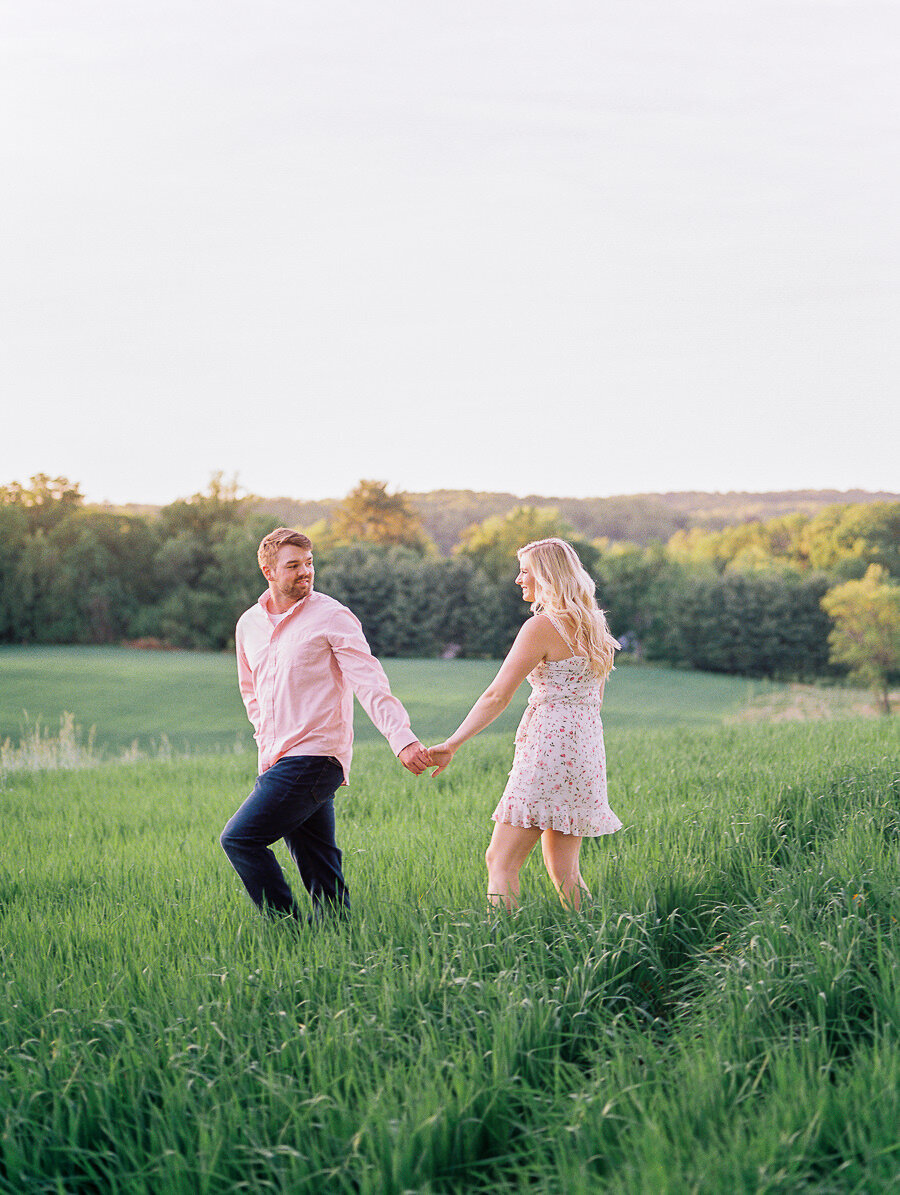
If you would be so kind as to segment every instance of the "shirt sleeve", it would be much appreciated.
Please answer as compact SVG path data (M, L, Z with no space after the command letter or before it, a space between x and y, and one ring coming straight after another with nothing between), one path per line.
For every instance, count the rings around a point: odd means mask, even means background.
M388 679L381 664L373 655L363 633L361 623L350 610L344 608L335 614L329 629L328 639L339 668L374 725L388 742L394 754L398 755L407 746L418 741L411 729L409 716L400 701L392 695Z
M256 735L260 732L260 712L251 669L243 648L242 639L239 630L236 635L236 650L239 690L249 719Z

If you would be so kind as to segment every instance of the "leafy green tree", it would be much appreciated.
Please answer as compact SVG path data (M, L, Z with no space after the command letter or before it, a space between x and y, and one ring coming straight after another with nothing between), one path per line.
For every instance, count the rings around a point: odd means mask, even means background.
M515 633L511 634L505 629L502 618L503 600L501 593L470 560L461 557L432 563L432 593L440 611L440 650L453 652L458 646L460 655L467 657L499 659L508 651Z
M881 563L892 575L900 577L900 503L867 503L863 504L837 504L824 508L811 518L803 514L779 516L766 522L746 523L714 531L697 527L680 531L669 539L667 550L671 559L695 567L709 567L718 572L791 571L811 573L824 571L849 579L861 577L870 563Z
M60 551L48 538L55 528L80 507L83 501L79 486L63 477L53 478L41 473L33 476L27 486L15 481L0 488L0 639L18 642L76 642L78 618L71 604L73 594L67 586L65 571L60 564Z
M3 532L0 553L0 638L22 642L109 642L116 641L138 604L152 596L146 585L155 539L144 520L85 508L78 483L37 473L26 487L16 483L0 488L0 524Z
M572 543L589 573L595 568L600 553L593 545L580 537L555 509L518 506L505 516L492 516L466 530L456 549L456 553L470 559L492 581L499 583L513 580L518 570L516 551L525 544L536 540L557 536Z
M0 487L0 506L17 506L26 512L27 532L49 531L59 522L83 504L84 499L78 483L73 483L64 477L51 478L46 474L40 473L33 476L27 486L14 482Z
M348 606L360 620L373 652L386 656L433 656L447 651L464 656L494 656L507 650L509 642L497 636L499 600L495 589L469 561L424 557L408 549L357 544L335 550L327 564L317 569L316 588Z
M889 687L891 677L900 667L900 585L892 582L883 566L871 564L862 579L849 581L830 590L822 599L822 605L834 623L829 639L832 661L848 667L850 677L872 688L879 697L884 714L891 712Z
M160 512L157 528L161 541L152 566L157 602L139 611L128 630L133 637L153 636L180 647L223 649L232 642L236 620L266 586L255 557L260 539L277 524L271 515L254 513L254 499L240 497L235 481L225 482L220 474L214 474L207 491L170 504Z
M809 679L828 671L827 631L828 623L820 604L828 585L827 577L790 578L771 573L727 574L721 577L692 576L686 572L669 593L664 616L667 631L659 655L663 658L703 670L758 677L767 676L785 679Z
M403 547L422 553L433 549L433 545L426 534L419 516L402 493L388 494L385 481L362 480L334 510L329 521L329 536L337 544L369 543L390 547Z
M64 572L59 565L59 551L44 533L26 537L17 563L16 576L20 607L16 635L17 641L25 643L64 643L77 641L77 616L70 600L72 595L64 580Z
M798 514L778 517L766 522L749 522L716 530L696 527L680 531L671 537L667 546L670 559L690 566L710 568L717 572L802 571L810 566L801 546L801 539L808 520L806 516Z
M247 516L253 513L256 500L252 495L242 496L236 479L226 479L221 471L211 475L206 491L196 493L185 499L179 499L166 506L159 512L158 523L161 538L165 540L189 535L198 541L207 541L210 547L226 528L243 522ZM274 525L270 517L262 516L270 525Z
M612 632L621 641L626 650L651 658L666 658L665 644L667 635L666 620L664 616L674 588L680 583L684 569L670 560L660 544L644 550L634 545L618 544L601 548L595 573L598 603L605 612Z
M152 563L158 540L145 519L86 509L76 509L47 532L40 530L25 539L16 555L17 604L15 638L21 642L58 643L108 643L120 640L142 604L153 600Z
M156 597L152 564L159 543L157 534L146 520L103 511L79 510L58 524L50 537L59 554L60 570L71 596L70 604L77 616L76 642L110 643L119 641L127 632L129 624L141 607Z
M21 506L10 504L0 504L0 642L22 641L21 627L23 596L21 590L19 566L27 537L27 515Z
M704 528L694 527L678 531L668 540L667 551L669 558L678 563L691 567L705 569L719 573L723 572L735 553L746 549L752 542L755 525L748 524L744 528L735 529L736 535L731 539L722 531L711 531Z
M871 563L881 564L894 576L900 578L900 503L838 504L820 512L805 525L802 540L811 567L831 571L852 580L861 578Z
M220 525L202 538L185 532L163 543L154 561L155 574L161 597L155 605L141 610L131 624L130 634L135 637L151 636L180 647L224 649L232 644L236 620L258 597L266 585L258 565L257 550L260 541L272 528L272 518L253 514L244 521Z

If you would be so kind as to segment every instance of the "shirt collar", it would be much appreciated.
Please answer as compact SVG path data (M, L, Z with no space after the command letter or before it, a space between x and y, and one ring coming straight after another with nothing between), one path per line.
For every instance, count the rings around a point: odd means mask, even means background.
M259 596L258 603L266 617L278 613L272 608L270 591L267 589ZM287 615L295 613L297 609L303 606L308 602L314 591L312 591L304 598L300 599L296 602L286 611L282 613Z

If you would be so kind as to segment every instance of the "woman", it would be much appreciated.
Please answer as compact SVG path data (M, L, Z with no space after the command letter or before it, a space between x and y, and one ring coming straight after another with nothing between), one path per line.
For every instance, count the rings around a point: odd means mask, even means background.
M460 746L490 724L505 709L526 676L533 690L516 735L514 763L503 795L492 817L496 824L486 855L489 900L510 910L518 906L520 869L540 838L545 865L564 905L578 910L582 895L591 896L578 869L582 838L615 832L623 825L607 804L604 742L600 714L605 679L613 668L614 653L618 646L595 599L595 586L571 545L556 537L529 543L517 552L520 568L516 581L534 614L521 629L497 675L451 738L429 750L435 776L445 769Z

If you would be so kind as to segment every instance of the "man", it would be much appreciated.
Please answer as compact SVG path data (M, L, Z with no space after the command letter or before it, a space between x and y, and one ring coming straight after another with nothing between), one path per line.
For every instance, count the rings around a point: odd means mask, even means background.
M429 763L427 753L410 728L410 720L402 704L391 694L387 677L368 646L358 619L338 601L314 591L313 545L307 537L283 526L268 534L259 545L258 560L269 587L236 624L236 649L240 692L254 730L259 754L259 773L254 789L226 826L219 841L255 903L264 911L300 918L301 913L270 845L283 837L313 902L312 920L320 920L326 911L347 912L349 901L335 838L334 793L348 780L352 751L353 692L405 768L419 776Z

